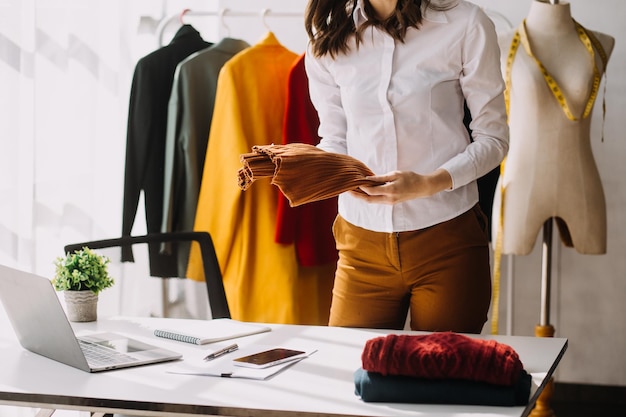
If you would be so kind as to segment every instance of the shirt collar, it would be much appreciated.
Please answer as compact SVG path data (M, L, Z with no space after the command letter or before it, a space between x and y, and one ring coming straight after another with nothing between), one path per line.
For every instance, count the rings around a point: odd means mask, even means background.
M257 45L268 46L282 46L272 31L268 31L264 37L257 43Z
M364 7L363 0L358 0L355 9L353 13L353 17L354 23L357 28L366 21L368 20Z
M427 9L422 4L422 12L424 19L432 22L439 23L447 23L448 19L444 11L440 11L432 9ZM353 17L355 25L355 27L358 27L369 19L365 11L364 4L364 0L357 0L357 4L353 13ZM438 3L458 3L458 0L433 0L433 2Z
M178 29L173 38L171 42L175 42L180 40L184 38L190 38L202 39L200 34L192 25L188 24L184 24Z

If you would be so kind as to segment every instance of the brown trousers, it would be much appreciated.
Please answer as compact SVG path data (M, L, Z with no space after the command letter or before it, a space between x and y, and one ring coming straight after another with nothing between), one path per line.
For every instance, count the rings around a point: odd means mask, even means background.
M373 232L350 224L340 216L336 218L333 228L339 256L333 291L329 325L334 326L403 329L410 306L410 324L412 330L480 333L486 321L491 298L491 281L487 219L477 204L472 209L456 218L422 230L394 233Z

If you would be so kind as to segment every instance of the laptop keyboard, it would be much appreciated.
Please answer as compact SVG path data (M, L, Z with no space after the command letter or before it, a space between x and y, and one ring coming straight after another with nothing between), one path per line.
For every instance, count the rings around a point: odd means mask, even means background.
M81 348L84 353L88 363L92 366L98 367L99 366L108 366L125 363L135 359L133 357L117 351L113 349L107 348L98 344L79 339L79 343Z

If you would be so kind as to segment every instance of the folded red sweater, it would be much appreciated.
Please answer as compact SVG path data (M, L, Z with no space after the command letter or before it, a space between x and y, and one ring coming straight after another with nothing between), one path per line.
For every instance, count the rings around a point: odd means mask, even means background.
M368 340L365 345L362 355L362 366L366 371L375 372L385 375L398 375L436 379L462 379L509 386L515 384L523 367L518 355L511 347L493 340L476 339L453 332L438 332L426 335L389 335Z

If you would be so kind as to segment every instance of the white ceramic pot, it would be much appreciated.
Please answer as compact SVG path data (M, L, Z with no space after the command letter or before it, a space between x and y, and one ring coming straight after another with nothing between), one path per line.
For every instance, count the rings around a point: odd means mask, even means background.
M98 295L90 290L86 290L82 291L64 291L64 297L67 308L67 315L69 320L75 322L88 322L97 320L97 309Z

